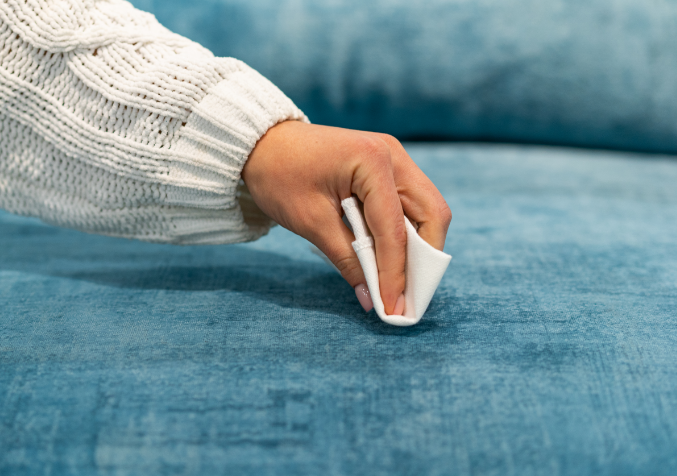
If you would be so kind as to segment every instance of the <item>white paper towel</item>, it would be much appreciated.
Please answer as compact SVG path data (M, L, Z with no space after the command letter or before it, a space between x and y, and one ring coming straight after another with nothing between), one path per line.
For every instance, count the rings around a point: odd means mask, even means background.
M341 202L356 239L352 244L362 267L376 312L384 322L397 326L410 326L419 322L426 310L452 258L450 255L436 249L423 240L409 221L405 218L407 238L405 273L405 306L403 315L386 315L380 292L378 271L374 247L374 241L363 216L356 198L351 197Z

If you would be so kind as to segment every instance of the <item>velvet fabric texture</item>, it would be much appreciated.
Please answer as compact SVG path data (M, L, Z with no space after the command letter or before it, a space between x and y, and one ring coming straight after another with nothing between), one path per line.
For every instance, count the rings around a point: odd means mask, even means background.
M639 1L635 0L424 0L330 0L132 0L135 5L154 13L162 24L209 47L217 55L240 58L279 86L315 123L388 132L402 139L437 138L553 143L595 147L677 152L677 52L674 33L677 29L677 3L666 0Z
M278 227L270 235L252 244L215 247L174 247L96 236L48 226L34 220L0 213L0 475L70 474L435 475L673 475L677 470L677 212L677 162L671 158L535 147L476 145L406 145L413 157L441 190L455 213L445 251L455 256L421 324L398 329L381 322L373 312L365 316L350 286L309 251L305 241Z

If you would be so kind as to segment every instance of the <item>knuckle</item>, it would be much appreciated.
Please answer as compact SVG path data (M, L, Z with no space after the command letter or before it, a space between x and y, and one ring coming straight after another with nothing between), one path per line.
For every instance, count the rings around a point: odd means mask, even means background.
M395 225L392 231L392 238L395 246L396 246L400 249L406 248L407 240L406 227L403 220L397 220Z
M358 261L356 257L350 256L345 256L335 260L334 264L339 271L343 278L347 281L352 285L354 281L358 278L361 272L361 268Z
M395 155L395 157L400 156L398 157L404 156L408 157L406 150L399 140L389 134L379 133L378 137L385 142L388 146L391 152L395 151L400 153Z
M447 203L442 198L439 204L438 203L438 208L437 215L444 225L448 227L450 225L452 218L452 213Z
M390 148L386 142L376 136L367 135L363 136L360 136L357 140L356 146L360 155L371 163L377 166L390 166L391 160Z
M393 136L389 134L381 133L377 133L378 137L389 145L391 146L402 147L401 143Z

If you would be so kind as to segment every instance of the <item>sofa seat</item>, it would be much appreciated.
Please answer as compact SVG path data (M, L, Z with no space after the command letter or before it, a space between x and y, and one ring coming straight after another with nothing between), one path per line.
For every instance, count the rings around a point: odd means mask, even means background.
M511 145L410 143L406 149L442 191L455 215L445 250L454 257L422 323L411 328L395 328L362 311L350 286L308 250L307 242L279 227L257 242L234 246L173 247L91 235L45 225L34 219L0 213L0 474L68 474L443 475L518 475L541 474L578 475L675 474L677 466L677 161L674 157L588 150Z

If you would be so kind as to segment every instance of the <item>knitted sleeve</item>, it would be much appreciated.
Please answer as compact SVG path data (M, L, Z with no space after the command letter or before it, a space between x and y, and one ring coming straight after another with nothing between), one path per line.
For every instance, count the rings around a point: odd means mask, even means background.
M151 14L140 11L124 0L3 0L0 4L0 207L15 213L39 217L49 223L107 235L178 244L217 244L254 240L267 232L272 223L254 204L239 177L245 161L261 136L272 126L284 120L308 120L280 90L242 62L231 58L218 58L205 48L162 27Z

